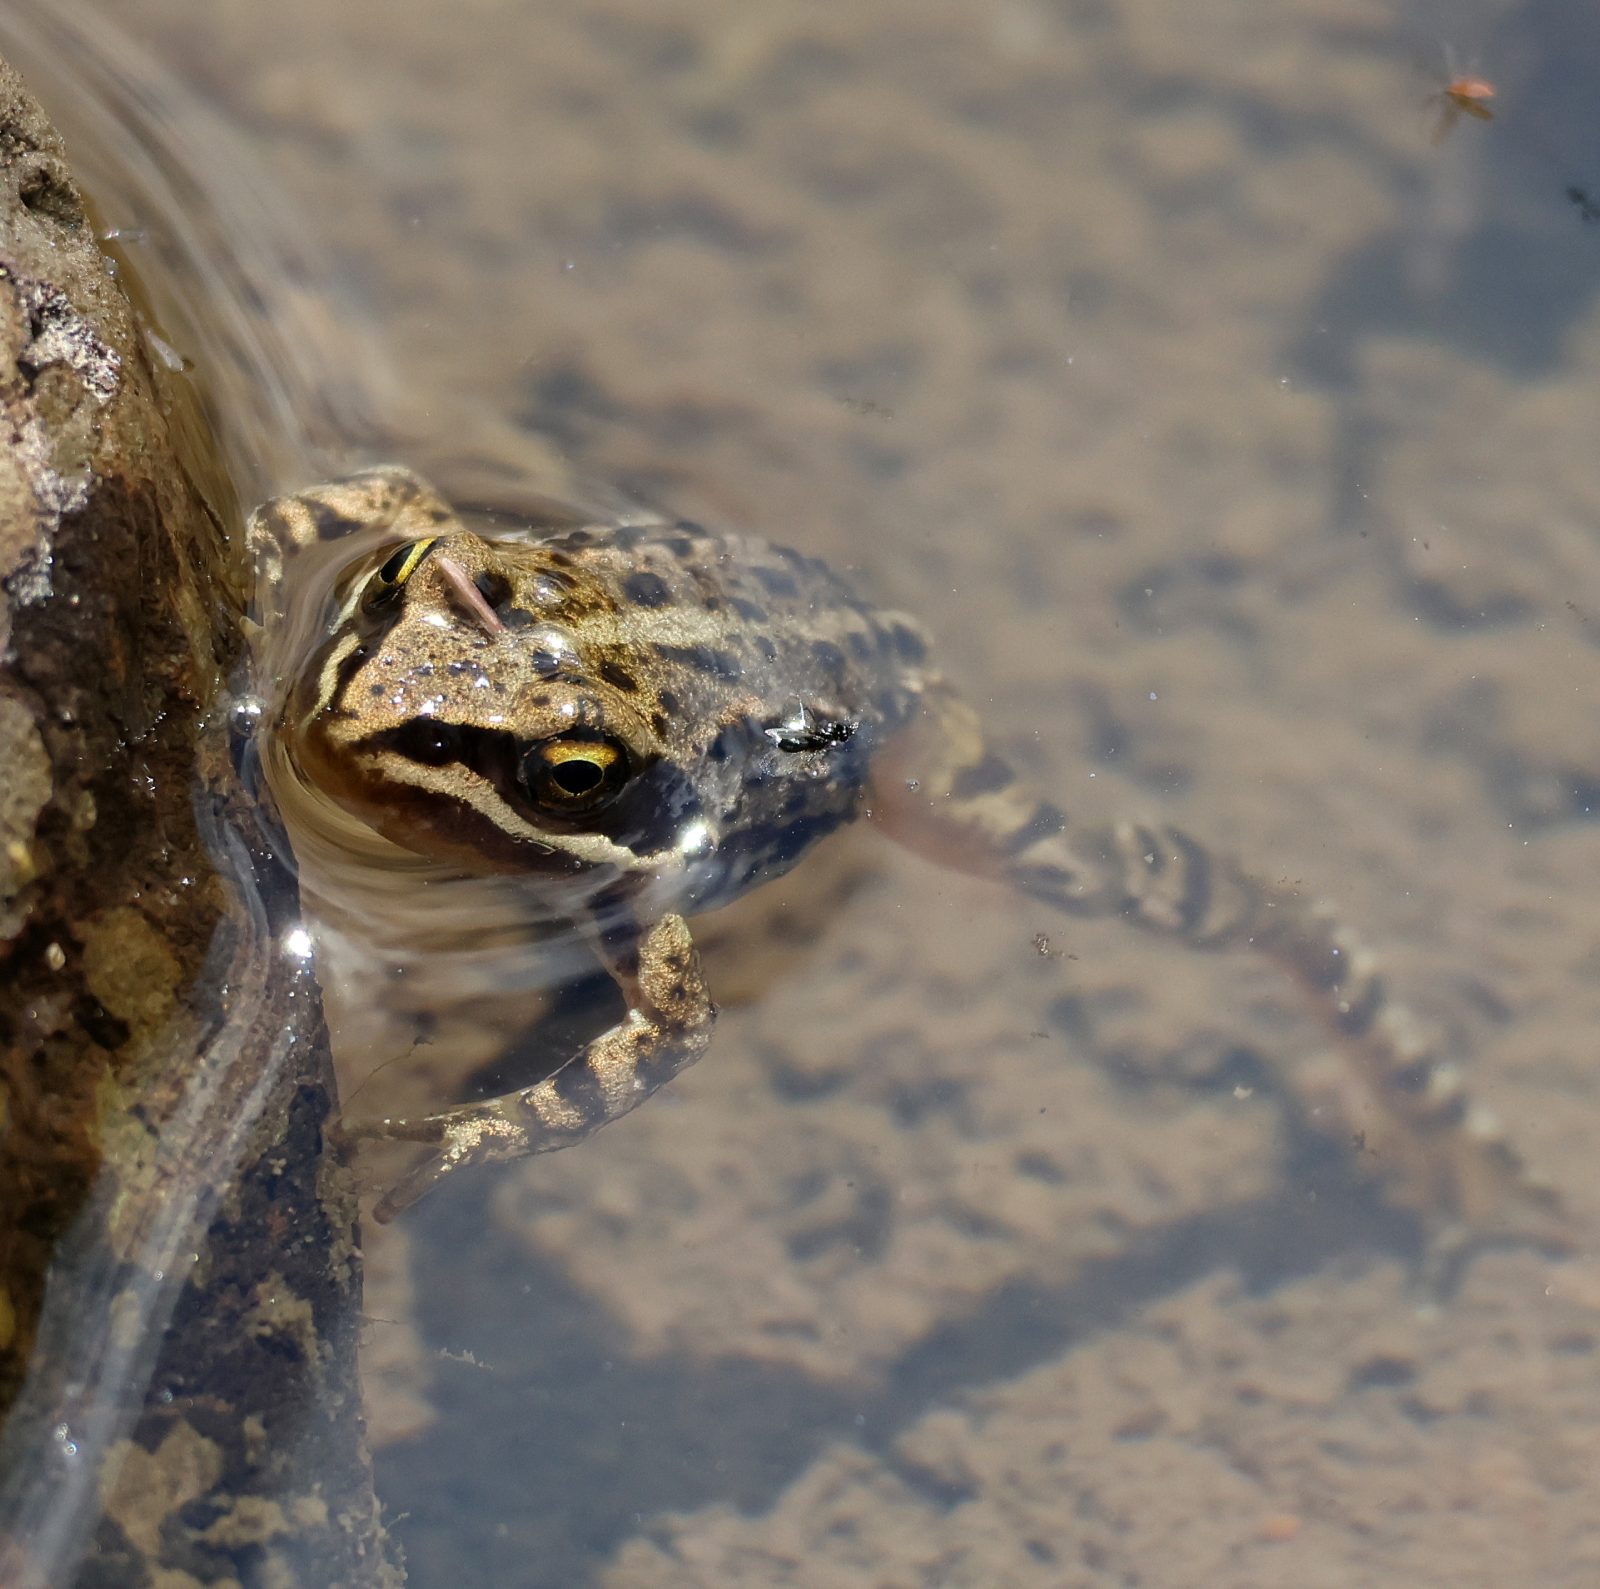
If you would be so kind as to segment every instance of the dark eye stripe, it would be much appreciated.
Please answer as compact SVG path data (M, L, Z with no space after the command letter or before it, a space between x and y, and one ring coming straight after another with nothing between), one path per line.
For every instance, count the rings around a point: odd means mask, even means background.
M458 725L438 718L418 718L392 729L383 730L362 740L361 749L382 749L421 765L436 767L457 763L494 785L500 795L514 801L527 785L522 770L527 762L550 751L549 742L524 742L507 731ZM631 774L623 750L605 741L595 741L592 746L582 742L562 743L576 762L592 756L604 778L614 766L621 786Z
M356 643L338 662L333 672L331 681L324 684L326 708L352 716L358 715L345 707L344 702L354 679L364 666L370 653L366 643ZM328 675L325 669L322 678L327 681Z

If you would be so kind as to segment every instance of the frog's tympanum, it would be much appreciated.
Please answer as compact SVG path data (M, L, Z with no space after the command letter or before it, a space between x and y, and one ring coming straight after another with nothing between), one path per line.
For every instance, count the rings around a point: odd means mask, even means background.
M266 505L251 526L267 583L293 581L300 560L342 554L339 575L283 679L267 731L269 777L297 851L374 845L415 867L418 886L450 874L513 880L532 921L560 921L587 939L620 988L627 1014L536 1085L417 1118L377 1120L351 1130L428 1144L433 1151L378 1207L387 1218L460 1166L566 1147L632 1109L706 1050L715 1012L686 919L792 869L818 840L869 810L887 831L949 864L994 877L1070 916L1118 916L1203 949L1245 945L1282 963L1318 998L1384 1139L1381 1167L1396 1197L1436 1218L1482 1222L1506 1202L1544 1203L1491 1117L1471 1103L1429 1031L1391 998L1371 956L1322 908L1255 880L1175 828L1131 823L1080 831L985 745L978 716L943 681L914 622L866 603L821 562L786 549L668 521L475 534L415 475L389 468Z

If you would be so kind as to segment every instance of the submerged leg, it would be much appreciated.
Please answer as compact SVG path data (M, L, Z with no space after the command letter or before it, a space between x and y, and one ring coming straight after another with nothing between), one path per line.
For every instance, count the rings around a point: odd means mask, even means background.
M1373 956L1325 905L1253 877L1176 827L1129 823L1074 830L1059 809L1028 794L1005 763L986 750L977 713L940 685L929 692L926 719L911 731L890 772L874 787L873 804L894 836L950 866L996 877L1068 915L1119 917L1201 949L1246 947L1283 965L1311 995L1345 1051L1381 1120L1378 1167L1394 1200L1439 1221L1488 1230L1509 1229L1560 1245L1562 1232L1556 1195L1530 1176L1491 1111L1470 1102L1458 1069L1442 1054L1440 1036L1390 995Z
M494 1162L569 1147L633 1109L706 1051L715 1014L688 927L681 916L669 915L641 934L636 930L608 933L601 940L602 953L628 1004L627 1016L542 1082L514 1093L460 1106L415 1120L389 1119L345 1126L348 1137L404 1140L433 1144L436 1150L379 1200L374 1217L386 1223L452 1172L468 1164Z

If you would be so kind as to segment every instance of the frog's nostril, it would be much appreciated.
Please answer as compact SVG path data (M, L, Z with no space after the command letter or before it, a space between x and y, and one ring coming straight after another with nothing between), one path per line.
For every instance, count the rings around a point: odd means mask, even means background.
M497 612L509 604L512 598L512 589L508 580L498 573L486 570L478 574L474 580L475 586L490 607Z

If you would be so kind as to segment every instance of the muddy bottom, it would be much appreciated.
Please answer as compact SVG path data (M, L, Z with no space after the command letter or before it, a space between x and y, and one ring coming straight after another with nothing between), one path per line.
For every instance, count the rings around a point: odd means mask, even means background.
M1477 1095L1588 1229L1600 1214L1593 1034L1600 1025L1600 724L1593 707L1599 641L1600 169L1586 165L1599 44L1579 1L1459 6L1442 36L1434 12L1333 1L883 0L842 8L647 0L245 6L126 0L109 9L238 120L372 314L412 394L470 398L557 444L598 479L849 566L869 593L923 615L996 740L1073 815L1161 817L1341 905L1411 1000L1448 1025ZM1597 1581L1600 1267L1510 1243L1470 1254L1441 1296L1419 1285L1427 1230L1374 1191L1361 1141L1325 1137L1313 1101L1331 1044L1271 974L1046 912L866 842L850 852L855 886L808 903L804 868L771 902L776 933L757 975L734 945L710 957L727 1006L712 1055L655 1102L578 1150L453 1185L370 1243L367 1361L380 1487L418 1585L542 1586L1587 1585ZM1466 68L1495 86L1492 120L1450 112L1439 91Z

